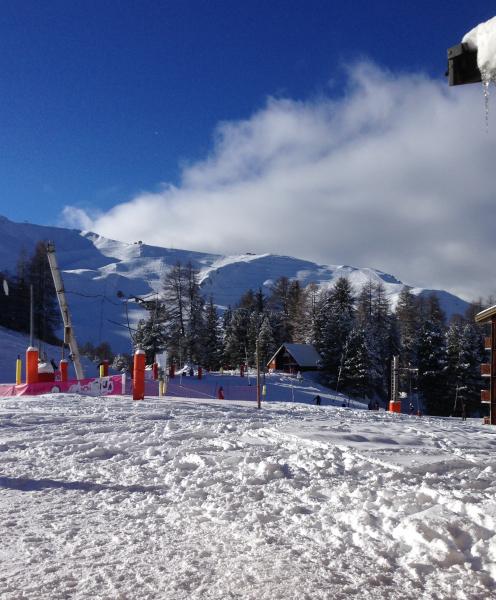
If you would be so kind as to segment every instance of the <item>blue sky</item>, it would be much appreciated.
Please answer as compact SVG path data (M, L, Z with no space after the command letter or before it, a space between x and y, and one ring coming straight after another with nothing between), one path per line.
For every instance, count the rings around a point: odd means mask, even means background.
M492 230L486 224L493 215L495 127L485 130L481 87L448 88L445 80L446 50L473 27L495 15L494 2L329 0L207 0L130 1L104 0L3 0L0 15L0 213L12 220L90 228L111 238L223 253L244 251L279 252L331 264L351 264L382 269L413 285L444 287L470 298L493 291L481 266L481 256L492 243ZM250 220L250 212L267 215L265 221Z
M340 95L345 63L364 56L392 70L420 70L441 79L446 65L445 52L468 28L492 16L493 2L414 1L410 2L354 0L350 2L276 0L224 1L103 1L3 0L0 24L0 132L2 143L0 166L2 213L14 220L28 220L40 223L57 223L64 204L107 208L141 191L156 189L161 182L178 182L181 167L204 157L210 149L215 126L219 121L244 119L263 106L268 96L304 99L321 94Z

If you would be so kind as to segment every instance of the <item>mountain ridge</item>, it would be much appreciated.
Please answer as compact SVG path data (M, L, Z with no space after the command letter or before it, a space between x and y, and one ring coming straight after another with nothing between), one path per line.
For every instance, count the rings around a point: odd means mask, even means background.
M337 278L345 276L357 290L368 281L382 281L394 310L399 294L406 284L393 275L368 267L361 268L348 265L324 265L293 257L266 253L258 254L247 252L229 256L148 245L141 241L123 242L108 239L94 232L25 223L15 223L0 215L0 269L14 274L19 256L23 250L30 255L38 241L45 240L54 242L76 334L81 344L87 341L97 344L103 341L109 342L115 351L131 351L131 346L126 311L129 311L131 327L143 314L142 310L128 299L133 296L144 296L160 293L163 277L169 268L178 262L189 263L198 270L201 289L206 298L211 297L222 310L236 304L245 291L259 288L268 293L272 284L282 276L299 281L303 287L313 282L323 289L330 287ZM466 301L446 291L407 286L418 296L437 295L448 317L456 313L463 314L468 306Z

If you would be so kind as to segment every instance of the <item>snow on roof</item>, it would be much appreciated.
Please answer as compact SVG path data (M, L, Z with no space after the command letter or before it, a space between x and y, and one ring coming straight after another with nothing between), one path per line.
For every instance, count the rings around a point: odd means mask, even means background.
M496 317L496 305L494 305L482 311L475 315L475 321L479 323L488 321L495 317Z
M463 37L462 42L467 44L472 49L477 51L477 62L483 78L492 79L496 78L496 16L489 20L476 26Z
M280 351L284 347L300 367L317 367L321 357L312 344L306 344L284 343L276 352L269 362L271 362Z

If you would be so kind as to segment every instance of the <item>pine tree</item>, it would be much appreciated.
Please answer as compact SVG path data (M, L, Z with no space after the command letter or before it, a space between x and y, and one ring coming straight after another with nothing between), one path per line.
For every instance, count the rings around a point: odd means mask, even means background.
M319 304L315 323L316 327L317 350L321 353L323 369L327 373L330 384L336 386L338 374L350 333L354 324L354 305L355 301L353 291L349 282L346 278L339 278L334 285L322 298Z
M54 285L47 258L46 244L40 240L37 244L33 255L26 265L26 277L28 290L30 285L33 285L34 307L34 336L41 340L51 343L54 343L58 341L55 333L61 322L61 317Z
M185 267L179 262L165 275L163 290L163 313L160 317L163 327L166 344L171 360L184 360L200 362L202 355L202 346L201 342L204 330L203 315L204 302L200 292L198 280L198 273L189 262Z
M416 298L412 293L410 288L405 286L400 293L396 309L396 317L399 341L399 347L400 365L404 368L413 368L417 361L418 332L420 321L419 308Z
M166 347L167 342L163 328L162 323L154 318L154 314L150 313L146 319L140 319L138 323L136 331L134 335L134 341L137 347L138 347L145 351L147 364L153 363L156 355L162 352Z
M222 342L220 333L219 318L211 296L206 306L205 313L205 324L203 340L203 354L202 363L208 370L217 370L221 365L222 351Z
M302 321L304 312L304 294L299 282L297 280L291 281L286 277L280 277L272 287L269 302L270 309L279 314L278 325L278 333L274 332L280 343L289 342L293 342L298 325Z
M340 389L346 390L350 395L358 397L364 397L370 394L373 389L374 380L374 376L367 339L367 334L365 328L360 326L356 326L351 331L348 337L340 375Z
M424 401L428 414L437 415L448 415L451 410L447 378L447 358L444 332L440 323L427 318L422 324L420 329L418 343L418 387Z
M132 362L132 357L128 354L117 354L114 358L112 365L112 369L122 372L126 372L130 371Z
M187 264L185 271L185 276L187 283L187 314L186 337L187 360L197 363L201 363L203 355L204 319L204 300L200 292L200 287L198 281L198 272L192 268L191 262Z
M30 326L30 292L28 280L28 258L26 250L22 248L18 258L17 265L16 275L9 278L9 307L11 328L18 331L29 332Z
M374 282L370 281L362 287L357 301L356 319L360 326L365 329L370 372L368 379L370 387L369 394L378 394L383 398L387 396L389 381L389 366L393 352L394 342L394 322L384 286L381 282Z
M466 414L480 411L480 389L484 386L480 374L480 366L483 354L483 341L480 333L473 324L464 324L452 323L446 333L447 361L447 384L449 396L452 401L451 415L459 416L463 413L462 409L464 405Z
M232 368L236 368L245 362L248 345L248 334L250 318L250 311L245 308L237 308L232 312L227 330L225 331L224 342L224 362Z

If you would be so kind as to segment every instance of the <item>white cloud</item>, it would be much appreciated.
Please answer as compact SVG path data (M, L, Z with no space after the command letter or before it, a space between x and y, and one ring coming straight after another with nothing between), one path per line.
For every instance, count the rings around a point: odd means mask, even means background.
M65 226L72 228L79 228L83 230L92 230L95 222L95 214L92 219L87 212L83 209L71 206L64 206L62 213L62 219Z
M494 236L496 173L496 124L486 133L482 92L478 86L449 89L445 82L434 81L420 75L392 74L364 62L350 70L348 86L341 98L321 98L307 102L269 99L265 108L246 120L219 124L210 156L184 170L180 187L166 186L159 193L144 193L98 216L66 206L65 216L73 222L106 236L127 241L141 239L150 244L222 253L249 251L288 254L329 264L348 264L378 268L392 273L411 285L445 288L470 298L495 292L491 268L496 258Z

